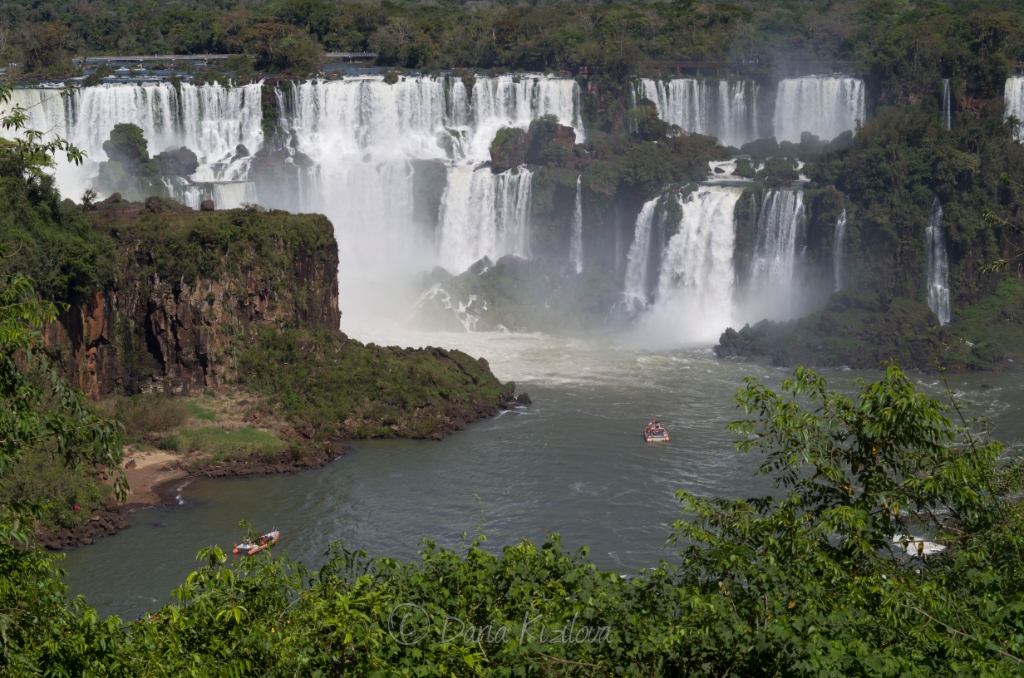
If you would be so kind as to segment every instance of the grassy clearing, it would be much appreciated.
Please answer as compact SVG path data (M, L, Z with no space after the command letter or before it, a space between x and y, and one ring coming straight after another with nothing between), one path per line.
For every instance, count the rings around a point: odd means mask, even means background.
M189 415L194 419L212 422L216 421L217 417L216 413L204 407L193 401L186 401L186 406L189 412Z
M243 428L232 430L213 427L205 427L181 430L160 439L157 445L160 449L184 454L195 452L200 452L209 455L210 461L226 461L253 456L259 456L268 460L278 457L289 445L271 432L259 430L248 426Z

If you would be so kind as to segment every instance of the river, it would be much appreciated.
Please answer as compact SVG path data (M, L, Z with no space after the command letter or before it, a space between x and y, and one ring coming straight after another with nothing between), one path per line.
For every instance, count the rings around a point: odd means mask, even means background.
M534 404L477 423L441 441L376 440L353 443L354 451L326 468L299 475L193 482L181 490L181 506L140 510L128 515L133 528L69 553L64 562L72 594L81 594L102 613L129 618L170 601L170 592L195 568L198 549L215 544L227 549L243 535L237 521L247 519L259 530L281 529L280 548L313 568L322 563L325 550L334 539L377 556L414 557L422 538L453 548L472 540L480 525L488 538L484 547L495 550L524 538L540 543L549 533L560 533L567 548L590 547L590 559L599 567L628 573L675 557L675 550L664 545L681 510L674 493L680 489L707 496L747 497L772 492L769 479L753 475L759 460L736 453L726 425L739 414L729 401L748 374L776 387L789 371L758 364L717 360L708 348L650 350L621 339L597 336L579 340L540 334L413 334L378 326L342 327L361 340L387 344L446 346L487 358L496 375L530 394ZM1024 382L1018 373L954 375L951 380L973 414L988 417L999 440L1024 439ZM640 436L644 422L656 413L665 423L673 438L669 444L646 445ZM825 371L832 387L852 393L855 377L875 380L880 372ZM937 396L943 385L934 375L916 374L915 381Z

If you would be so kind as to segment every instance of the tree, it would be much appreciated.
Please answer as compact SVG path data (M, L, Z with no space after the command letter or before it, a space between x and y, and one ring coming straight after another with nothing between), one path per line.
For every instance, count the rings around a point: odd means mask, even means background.
M1005 235L1009 240L1015 232L1018 238L1024 235L1024 224L1018 214L1008 218L999 217L990 209L986 208L983 212L983 218L992 226L1005 229ZM1009 259L999 258L981 267L981 273L997 273L1007 268L1011 262L1024 258L1024 245L1010 245L1015 252ZM1008 187L1017 199L1017 189L1021 187L1020 183L1012 180L1007 173L1002 173L999 180Z
M111 161L120 163L126 172L130 174L137 174L140 166L149 161L148 143L144 136L143 130L139 126L129 123L119 123L114 126L108 140L103 142L102 148Z
M119 470L121 455L119 425L94 416L86 406L84 395L61 377L46 350L40 333L44 325L58 321L58 305L37 298L32 280L18 273L0 275L0 476L10 469L16 461L30 451L44 450L53 454L69 465L84 463L106 463L112 471ZM82 153L61 138L40 144L37 132L25 131L21 137L0 147L0 154L24 163L29 173L35 174L53 163L52 155L56 149L64 150L70 160L80 162ZM38 506L2 506L0 510L0 542L27 541L23 518L33 515ZM1 120L4 128L22 131L26 117L23 109L15 107ZM9 102L11 90L9 86L0 86L0 104ZM115 489L124 497L127 487L120 471Z
M956 400L948 408L921 393L896 366L889 365L881 382L862 387L857 400L826 390L825 379L802 367L776 393L751 378L735 400L750 418L732 424L739 450L765 454L759 473L771 474L787 492L782 499L767 497L745 500L706 499L680 492L691 518L677 523L678 535L691 543L683 552L681 599L694 598L689 622L685 622L679 664L745 675L822 675L931 674L1013 675L1024 660L1020 621L1024 608L1019 596L1024 540L1020 537L1022 469L1020 458L961 417ZM945 548L941 554L925 556L925 546ZM960 419L956 424L947 417L950 410Z

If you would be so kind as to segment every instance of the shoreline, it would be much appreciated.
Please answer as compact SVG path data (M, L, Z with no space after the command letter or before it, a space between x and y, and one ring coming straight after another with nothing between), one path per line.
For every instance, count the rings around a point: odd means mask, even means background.
M180 505L179 493L187 485L199 478L219 479L274 475L292 475L323 468L353 449L339 441L332 441L324 449L296 458L281 458L269 460L250 457L224 462L201 463L205 457L199 456L190 459L164 452L134 452L126 456L124 467L130 490L126 501L122 504L113 498L91 512L90 520L79 526L54 531L48 528L36 529L38 542L49 551L63 551L93 544L96 539L112 536L132 526L126 519L127 514L149 507Z

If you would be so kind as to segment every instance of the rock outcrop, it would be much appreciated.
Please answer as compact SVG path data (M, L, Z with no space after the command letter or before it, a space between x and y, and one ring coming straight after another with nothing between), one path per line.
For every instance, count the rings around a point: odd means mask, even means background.
M251 341L262 329L315 326L338 328L337 249L328 219L318 216L244 210L198 213L167 201L152 198L145 207L136 203L115 205L91 214L94 227L110 234L119 244L113 284L73 302L56 323L45 328L46 341L71 382L94 399L116 391L185 394L219 387L235 380L237 350Z

